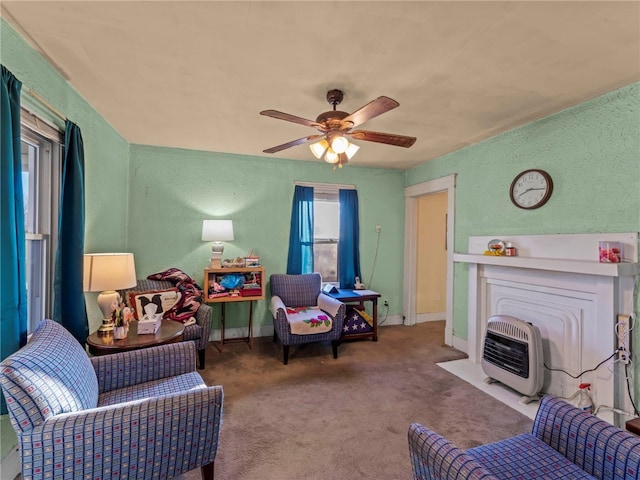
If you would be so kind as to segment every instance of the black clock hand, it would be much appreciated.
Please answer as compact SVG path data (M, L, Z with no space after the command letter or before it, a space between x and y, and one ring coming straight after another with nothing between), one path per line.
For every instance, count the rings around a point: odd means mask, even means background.
M534 188L530 188L519 194L518 196L521 196L530 191L539 190L543 190L546 188L542 187L538 187Z

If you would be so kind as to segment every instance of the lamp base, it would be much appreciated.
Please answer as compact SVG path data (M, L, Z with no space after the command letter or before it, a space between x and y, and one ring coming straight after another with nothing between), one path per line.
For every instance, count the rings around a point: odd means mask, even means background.
M211 269L222 268L221 262L222 252L223 254L222 249L218 250L214 250L212 247L212 249L209 268Z
M112 306L120 304L121 297L119 293L115 291L103 291L98 296L97 303L103 315L102 325L97 330L102 334L112 332L114 327L114 323L111 317L112 311Z
M102 323L98 329L98 333L101 334L107 334L114 331L114 323L111 318L104 318Z

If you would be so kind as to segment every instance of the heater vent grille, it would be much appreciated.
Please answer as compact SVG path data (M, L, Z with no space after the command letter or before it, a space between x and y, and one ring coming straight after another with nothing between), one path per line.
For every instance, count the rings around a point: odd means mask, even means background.
M505 315L492 316L488 321L483 350L482 365L484 372L492 379L502 383L525 395L531 396L536 394L541 390L543 382L543 363L541 339L539 332L536 327L517 318Z

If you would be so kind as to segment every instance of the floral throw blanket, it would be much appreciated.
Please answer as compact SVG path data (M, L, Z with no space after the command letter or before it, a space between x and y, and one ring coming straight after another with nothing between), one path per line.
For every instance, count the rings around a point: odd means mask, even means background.
M295 307L297 308L286 307L287 319L290 325L291 333L299 335L324 333L330 331L332 327L332 320L330 316L324 312L318 307Z

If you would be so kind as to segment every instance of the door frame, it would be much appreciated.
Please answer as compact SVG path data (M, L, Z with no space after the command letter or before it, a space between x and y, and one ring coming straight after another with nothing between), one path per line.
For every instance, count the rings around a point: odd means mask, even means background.
M447 191L447 230L446 291L445 344L451 346L453 342L453 257L455 214L455 198L456 174L425 182L405 188L405 228L404 241L403 312L405 325L415 325L417 321L415 288L409 288L415 284L417 248L417 213L418 197Z

